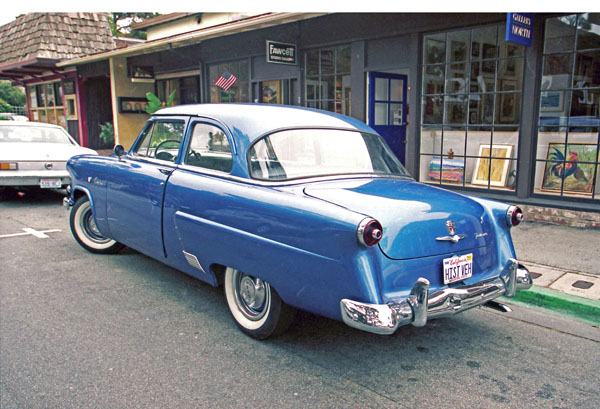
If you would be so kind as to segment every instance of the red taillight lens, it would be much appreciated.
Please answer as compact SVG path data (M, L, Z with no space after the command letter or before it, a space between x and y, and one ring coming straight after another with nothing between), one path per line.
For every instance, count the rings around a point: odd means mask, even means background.
M377 220L370 218L366 218L361 221L358 227L357 232L357 237L360 244L370 247L378 244L382 237L383 229L381 225Z
M524 217L522 211L519 207L515 206L510 206L507 212L506 217L506 221L509 227L517 226L518 225L522 222Z

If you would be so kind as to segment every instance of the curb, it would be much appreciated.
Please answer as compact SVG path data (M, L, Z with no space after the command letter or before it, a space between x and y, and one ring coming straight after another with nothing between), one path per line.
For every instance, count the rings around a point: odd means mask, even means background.
M593 300L541 287L534 286L527 290L523 290L517 291L515 296L511 298L501 297L502 301L511 304L532 306L549 310L565 315L600 328L600 301Z

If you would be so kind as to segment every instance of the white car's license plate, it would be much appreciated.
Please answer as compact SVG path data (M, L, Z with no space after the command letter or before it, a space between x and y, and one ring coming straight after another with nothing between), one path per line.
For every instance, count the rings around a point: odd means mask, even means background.
M41 179L40 182L40 187L43 188L61 188L62 184L61 179Z
M448 284L463 280L472 276L473 270L473 253L469 254L443 259L443 276L444 284Z

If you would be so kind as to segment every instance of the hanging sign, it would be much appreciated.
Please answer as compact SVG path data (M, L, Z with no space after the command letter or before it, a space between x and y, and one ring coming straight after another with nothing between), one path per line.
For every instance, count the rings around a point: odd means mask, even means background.
M296 65L297 63L296 57L297 53L296 45L277 42L271 41L268 40L266 54L268 63L276 63L283 64Z
M507 13L507 20L505 41L517 43L526 46L531 46L532 44L533 25L534 15L533 13Z

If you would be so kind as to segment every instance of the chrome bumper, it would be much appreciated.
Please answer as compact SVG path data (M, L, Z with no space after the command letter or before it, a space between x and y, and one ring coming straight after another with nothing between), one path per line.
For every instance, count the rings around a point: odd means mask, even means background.
M410 295L405 299L397 302L386 304L371 304L358 302L343 298L340 303L342 319L347 325L362 330L379 334L392 334L401 326L409 324L419 327L426 325L428 319L450 316L484 304L502 295L509 297L515 296L516 290L531 288L532 281L529 271L515 260L510 259L499 277L474 284L453 288L446 288L429 294L429 281L424 278L419 278L414 285Z

